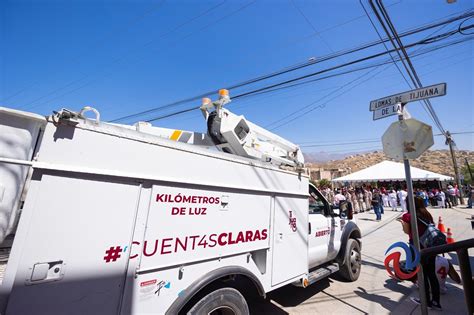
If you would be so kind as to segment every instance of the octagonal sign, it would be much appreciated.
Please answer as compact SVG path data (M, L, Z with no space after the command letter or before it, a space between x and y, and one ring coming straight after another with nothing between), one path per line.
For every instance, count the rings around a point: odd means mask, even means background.
M422 122L415 119L408 119L399 121L392 123L382 137L383 149L384 153L389 157L401 162L404 158L411 159L416 159L434 144L432 127Z

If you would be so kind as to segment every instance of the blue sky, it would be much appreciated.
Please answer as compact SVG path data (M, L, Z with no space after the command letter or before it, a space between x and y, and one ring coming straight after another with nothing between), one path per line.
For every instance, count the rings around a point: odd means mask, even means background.
M195 1L20 1L3 0L0 4L0 57L0 105L45 114L64 107L77 110L88 104L100 110L103 120L110 120L230 85L341 50L379 39L358 1L241 0ZM395 117L374 121L368 109L370 100L410 89L392 64L266 94L235 100L227 108L298 144L317 146L304 148L306 152L320 151L333 152L374 150L381 147L380 138ZM424 85L447 82L448 96L432 99L433 106L444 128L453 132L474 131L473 100L473 80L474 52L472 40L413 58L413 62ZM459 0L453 5L441 0L387 1L385 3L398 32L404 31L473 8L472 0ZM345 56L251 86L231 91L231 97L243 92L330 67L385 50L382 45L354 54ZM154 122L157 126L205 132L205 123L200 113L196 111ZM440 29L435 29L403 39L404 43L411 43L437 31L436 35L457 28L459 21ZM407 108L413 117L434 125L420 103L410 103ZM459 149L474 150L474 137L472 133L453 136ZM142 117L148 119L186 108L200 105L198 101ZM443 137L435 136L435 149L446 149ZM388 60L386 56L367 63ZM350 145L333 145L347 142L358 142ZM456 34L452 39L469 37ZM434 134L440 132L433 126ZM465 25L474 23L472 18Z

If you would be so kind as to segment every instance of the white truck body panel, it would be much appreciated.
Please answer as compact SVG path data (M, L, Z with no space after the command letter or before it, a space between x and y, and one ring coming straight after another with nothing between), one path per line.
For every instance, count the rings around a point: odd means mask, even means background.
M2 287L3 302L8 301L7 314L29 313L33 309L37 314L89 313L164 313L181 292L201 274L235 263L255 274L266 291L294 281L307 272L307 176L288 171L257 161L178 143L118 126L84 121L77 123L55 125L50 122L45 125L40 147L32 164L33 174ZM289 222L289 210L296 219L298 230L294 232ZM300 247L299 258L292 255L296 247ZM52 295L58 297L55 304L51 299Z
M15 314L147 314L164 314L203 278L224 268L239 268L253 277L265 292L305 279L312 265L326 262L338 255L343 224L335 231L334 217L308 215L308 175L283 169L270 164L205 148L209 143L207 138L197 135L192 145L165 139L171 137L168 130L154 130L149 126L142 126L146 131L141 132L129 126L100 123L86 119L53 120L5 109L0 109L0 139L0 175L7 174L11 168L19 181L8 177L4 186L12 191L6 212L14 213L16 203L24 202L3 281L0 286L0 313ZM316 231L331 230L324 238ZM10 153L10 143L21 153ZM20 199L21 192L27 184L28 192ZM313 226L310 234L308 230L310 221Z
M107 268L102 267L106 244L129 244L133 234L135 212L140 191L138 184L129 184L44 174L38 174L32 180L31 191L25 204L24 217L20 222L15 241L23 239L25 244L20 252L16 251L17 245L12 248L11 258L19 257L17 270L14 279L9 279L12 275L7 267L5 285L13 281L13 286L8 303L7 314L30 314L34 309L37 314L85 314L98 313L107 314L118 313L125 279L128 260L124 259L107 264ZM49 263L51 272L45 280L31 281L32 274L40 263ZM56 268L60 268L58 272L54 272ZM56 301L50 297L57 297Z
M288 278L294 278L302 275L308 272L308 253L307 249L308 243L308 224L307 197L303 199L292 198L277 196L275 200L274 233L273 246L272 285L278 285L285 282ZM304 208L306 211L299 210ZM288 256L289 252L293 254Z
M39 130L46 122L45 118L38 115L11 110L8 111L10 115L6 115L6 110L0 108L0 156L4 158L23 160L31 160L33 152L38 136ZM23 185L26 179L29 167L20 165L4 164L0 166L0 243L2 243L7 235L11 233L15 226L18 216L19 202L22 191Z

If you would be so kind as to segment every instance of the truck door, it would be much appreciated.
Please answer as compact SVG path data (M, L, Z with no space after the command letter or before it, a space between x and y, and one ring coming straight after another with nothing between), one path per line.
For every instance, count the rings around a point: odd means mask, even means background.
M307 250L308 246L307 239L308 232L307 209L307 202L306 198L290 198L278 196L274 198L275 202L274 207L275 211L274 222L273 255L272 278L272 285L275 286L296 277L301 276L308 272L307 257Z
M73 173L65 174L48 174L35 171L25 204L10 258L17 266L8 303L7 314L116 314L120 312L120 305L123 293L133 234L134 223L140 190L139 183L116 182L92 177L75 177ZM6 276L5 281L11 282Z
M332 258L334 250L331 241L331 233L332 229L331 226L334 219L330 214L330 205L314 186L310 185L309 200L309 230L308 241L309 245L308 252L308 262L309 268L312 268L326 262Z

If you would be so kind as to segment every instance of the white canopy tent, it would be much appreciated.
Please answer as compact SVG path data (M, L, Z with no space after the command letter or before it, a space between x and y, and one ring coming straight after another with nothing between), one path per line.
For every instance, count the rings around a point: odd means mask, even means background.
M331 181L336 182L366 182L389 181L406 181L404 164L390 161L384 161L367 168L342 177L336 178ZM447 176L414 167L410 167L413 181L453 181L452 177Z

